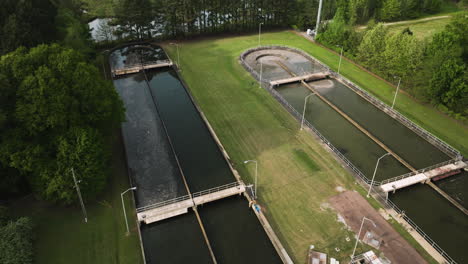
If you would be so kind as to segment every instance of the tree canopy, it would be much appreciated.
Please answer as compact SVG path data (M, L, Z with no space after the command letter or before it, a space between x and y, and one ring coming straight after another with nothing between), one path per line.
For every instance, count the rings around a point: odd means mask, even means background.
M20 1L16 0L3 0L0 6L0 55L7 53L14 50L20 46L32 47L41 43L46 43L55 38L55 26L54 22L57 11L56 7L48 0L24 0Z
M55 45L41 45L29 50L21 48L0 58L0 87L2 96L0 100L0 116L4 116L0 126L0 162L4 168L14 168L27 178L34 192L49 200L66 203L71 203L76 197L70 172L74 167L78 177L81 181L80 186L84 197L89 198L94 197L104 186L107 173L108 152L105 148L105 141L110 129L115 128L123 119L123 105L111 84L101 78L99 71L93 66L87 63L81 54L75 51Z

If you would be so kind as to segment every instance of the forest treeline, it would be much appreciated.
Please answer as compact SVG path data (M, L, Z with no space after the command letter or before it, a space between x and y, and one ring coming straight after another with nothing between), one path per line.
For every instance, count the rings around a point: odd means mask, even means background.
M419 100L433 104L440 110L459 120L466 120L468 116L468 74L467 70L468 56L468 12L463 12L453 17L450 23L440 32L429 38L418 40L408 27L400 32L389 32L389 28L373 19L369 21L367 29L359 32L354 25L355 20L349 15L354 7L350 2L339 7L331 21L322 25L321 31L316 40L332 49L339 51L342 46L346 55L393 84L397 84L401 78L401 87ZM419 1L423 3L427 1Z
M261 22L265 28L287 28L291 27L300 29L315 28L319 0L240 0L236 1L226 0L118 0L108 5L107 9L101 10L101 14L110 14L113 18L110 24L118 28L115 32L117 38L130 39L142 39L158 37L166 37L170 38L230 32L247 32L256 30ZM338 9L344 10L344 16L348 24L365 23L371 19L378 21L387 21L414 18L427 14L435 13L440 10L444 0L325 0L322 6L322 20L331 20ZM108 29L102 28L102 34L107 35ZM87 5L82 5L85 10Z
M124 118L124 107L111 82L104 80L102 74L95 65L96 52L87 24L82 19L81 5L72 0L51 1L47 0L4 0L0 6L0 263L11 263L26 264L33 263L34 224L30 218L11 213L7 207L13 199L31 194L38 199L62 205L77 204L77 196L71 169L76 173L84 199L88 201L96 198L105 189L110 172L110 144L113 134Z

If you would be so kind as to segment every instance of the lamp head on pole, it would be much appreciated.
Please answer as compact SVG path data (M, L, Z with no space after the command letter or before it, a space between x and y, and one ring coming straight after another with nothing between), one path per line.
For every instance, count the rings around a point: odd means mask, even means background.
M134 187L130 188L130 190L136 190L137 188L138 187Z

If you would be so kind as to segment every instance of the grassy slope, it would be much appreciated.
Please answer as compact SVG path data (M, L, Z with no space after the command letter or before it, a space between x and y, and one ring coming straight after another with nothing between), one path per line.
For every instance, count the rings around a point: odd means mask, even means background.
M416 38L421 40L427 38L431 38L434 34L439 32L443 30L445 26L449 23L451 18L449 16L448 18L444 18L433 20L418 22L399 25L392 25L388 26L390 32L400 32L406 28L410 28Z
M319 249L329 253L333 256L345 260L352 253L353 241L347 243L344 238L353 236L342 224L337 224L336 215L326 207L328 198L338 193L336 187L341 186L347 189L355 189L354 179L334 159L309 133L299 131L299 125L284 108L264 90L259 88L252 78L238 63L238 56L245 50L256 45L257 37L251 36L182 43L180 49L182 75L200 106L207 116L231 157L235 166L247 182L253 182L254 168L243 164L242 160L255 159L259 160L259 197L274 228L296 262L304 262L308 245L313 244ZM323 53L324 58L335 59L334 55L289 32L262 34L262 44L279 44L295 46L313 53L318 52ZM175 46L166 45L166 48L172 58L177 58ZM347 62L344 68L348 72L350 66ZM340 248L340 252L335 252L334 247ZM304 153L311 159L306 160Z
M84 223L81 210L79 206L66 208L48 205L42 202L29 198L18 203L14 208L16 214L31 216L36 224L35 259L35 264L53 264L58 263L78 264L87 263L120 264L134 264L143 263L134 214L135 210L131 201L130 196L126 196L126 209L128 213L129 221L132 230L130 236L125 236L126 229L122 212L120 193L129 187L125 164L125 159L120 140L118 141L114 150L112 179L110 179L108 188L103 192L103 196L99 198L97 202L85 203L88 215L88 223Z

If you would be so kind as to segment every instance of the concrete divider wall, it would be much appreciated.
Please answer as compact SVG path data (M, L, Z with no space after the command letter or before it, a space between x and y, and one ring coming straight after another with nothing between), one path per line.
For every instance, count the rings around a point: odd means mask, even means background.
M179 80L180 80L193 104L202 118L210 133L214 139L222 155L230 169L236 179L240 184L244 184L243 180L238 172L232 165L233 164L227 152L220 141L205 115L201 109L196 103L194 98L190 90L182 77L181 77L179 72L175 70L177 76ZM261 210L259 211L255 210L253 205L251 209L252 209L257 217L265 232L269 238L282 261L286 264L293 264L293 262L289 256L286 250L279 239L265 216ZM250 204L255 204L255 202L247 191L243 193L246 198Z
M401 114L397 111L381 101L351 81L334 71L322 62L303 51L292 47L284 46L274 45L272 46L262 46L250 49L244 52L240 56L240 62L254 77L258 82L260 79L259 74L246 63L245 57L251 53L259 50L272 49L288 50L302 55L309 60L315 62L328 71L329 71L332 76L343 83L372 104L417 134L449 156L456 160L462 160L463 158L460 152L445 142L419 126ZM267 81L262 78L262 82Z
M321 62L302 51L294 48L283 46L262 46L247 50L240 55L239 60L240 64L258 81L260 81L260 77L258 73L248 65L244 59L250 53L258 50L269 49L277 49L288 50L300 53L309 59L318 63L331 73L337 79L341 81L345 80L355 88L358 94L366 94L367 97L382 104L381 110L387 113L382 107L390 107L366 92L350 81L342 77ZM403 220L415 230L436 251L449 263L456 264L456 262L410 218L404 214L404 211L399 208L390 200L384 195L373 187L371 194L384 208L393 210L399 214ZM355 166L308 121L304 119L304 123L310 130L334 155L337 160L348 168L356 177L357 181L365 188L369 188L371 181ZM302 121L302 115L285 100L263 77L261 85L264 88L294 116L298 121ZM459 152L441 140L437 140L441 145L445 145L446 150L457 156L452 160L462 160L463 158ZM403 116L401 119L405 119L408 124L413 124L413 128L422 131L421 134L415 131L419 135L423 134L430 138L437 138L431 134L410 121ZM381 184L378 182L374 181L374 186ZM400 115L395 110L390 110ZM432 143L432 139L427 141ZM428 140L423 135L422 137Z

